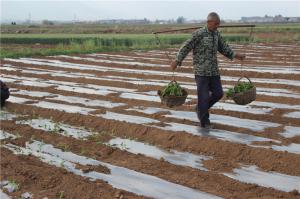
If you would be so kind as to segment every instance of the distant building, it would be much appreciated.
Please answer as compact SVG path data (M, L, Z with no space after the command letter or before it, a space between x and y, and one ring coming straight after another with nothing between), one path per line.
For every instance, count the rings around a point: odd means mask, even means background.
M246 23L279 23L296 22L300 22L300 17L283 17L282 15L270 16L266 15L263 17L256 16L250 17L243 17L241 18L241 22Z
M295 23L300 22L300 17L287 17L288 22L290 22Z
M112 19L102 20L98 20L97 23L104 24L148 24L151 22L147 19L145 18L143 19Z

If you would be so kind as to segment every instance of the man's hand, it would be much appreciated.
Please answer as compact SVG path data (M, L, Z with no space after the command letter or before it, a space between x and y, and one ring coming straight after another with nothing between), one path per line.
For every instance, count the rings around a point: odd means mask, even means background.
M242 61L243 60L247 57L243 54L236 53L235 56L235 58Z
M173 71L177 68L177 63L175 59L174 62L173 60L170 66Z

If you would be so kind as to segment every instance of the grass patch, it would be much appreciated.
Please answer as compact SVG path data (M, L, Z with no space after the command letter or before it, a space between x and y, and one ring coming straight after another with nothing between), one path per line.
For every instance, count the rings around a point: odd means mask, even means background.
M138 50L144 50L161 49L171 47L178 47L192 35L190 34L163 34L159 36L162 46L158 45L156 39L153 34L131 35L127 34L117 35L113 34L101 35L73 35L57 34L53 35L47 34L11 34L7 35L3 34L1 38L1 45L2 43L0 58L16 58L21 57L44 56L48 56L62 54L79 54L99 52L125 51ZM248 35L225 35L224 38L229 42L248 42L252 40ZM15 45L19 45L19 47L12 48ZM44 49L43 46L47 46Z
M165 30L170 30L187 28L203 26L206 24L202 24L196 23L198 24L135 24L137 25L131 24L132 25L124 24L66 24L44 25L6 25L2 24L1 27L2 33L23 33L30 34L34 33L39 34L96 34L113 34L111 33L120 34L149 34L153 32ZM300 32L300 23L274 23L272 24L256 24L256 27L253 29L254 33L263 33L286 32ZM223 28L219 30L226 32L235 34L238 33L249 33L249 28ZM177 32L180 33L191 33L190 29L189 31ZM230 25L228 24L220 24L223 25Z
M192 30L187 33L165 34L159 35L162 46L158 45L154 35L150 32L161 30L167 30L179 28L184 28L196 26L198 24L191 24L187 25L151 25L131 26L121 25L113 26L109 25L99 26L92 25L82 26L71 25L59 26L32 26L28 27L19 25L14 27L8 25L1 27L8 32L15 32L22 29L30 32L29 33L7 34L1 34L0 58L13 58L39 56L47 56L63 54L79 54L101 52L112 52L138 50L164 49L170 47L178 48L185 41L191 37ZM300 24L259 24L253 30L253 37L249 37L250 28L225 28L219 29L225 40L230 43L244 43L248 44L258 42L295 42L300 41ZM115 30L111 33L99 34L95 34L98 30ZM81 34L83 29L86 29L89 34ZM130 30L134 30L134 32L140 34L130 34ZM40 33L35 31L40 29Z

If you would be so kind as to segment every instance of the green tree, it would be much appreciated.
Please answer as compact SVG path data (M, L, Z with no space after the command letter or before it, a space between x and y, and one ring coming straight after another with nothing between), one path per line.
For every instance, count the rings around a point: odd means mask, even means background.
M183 16L181 16L177 18L176 22L179 24L183 24L186 20Z

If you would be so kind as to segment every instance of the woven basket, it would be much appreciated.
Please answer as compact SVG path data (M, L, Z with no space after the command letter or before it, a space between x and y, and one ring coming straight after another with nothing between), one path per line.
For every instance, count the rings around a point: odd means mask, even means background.
M236 84L235 86L237 86L239 82L242 78L247 78L252 85L253 85L253 89L252 87L251 89L244 92L238 93L234 93L232 97L232 98L236 104L241 105L245 105L250 103L256 99L256 88L248 77L245 76L240 78L239 79Z
M171 107L178 106L179 106L185 103L185 101L188 95L188 93L184 88L183 90L182 88L183 96L164 96L163 98L162 93L162 91L158 90L157 94L158 94L161 100L161 103L171 108Z

